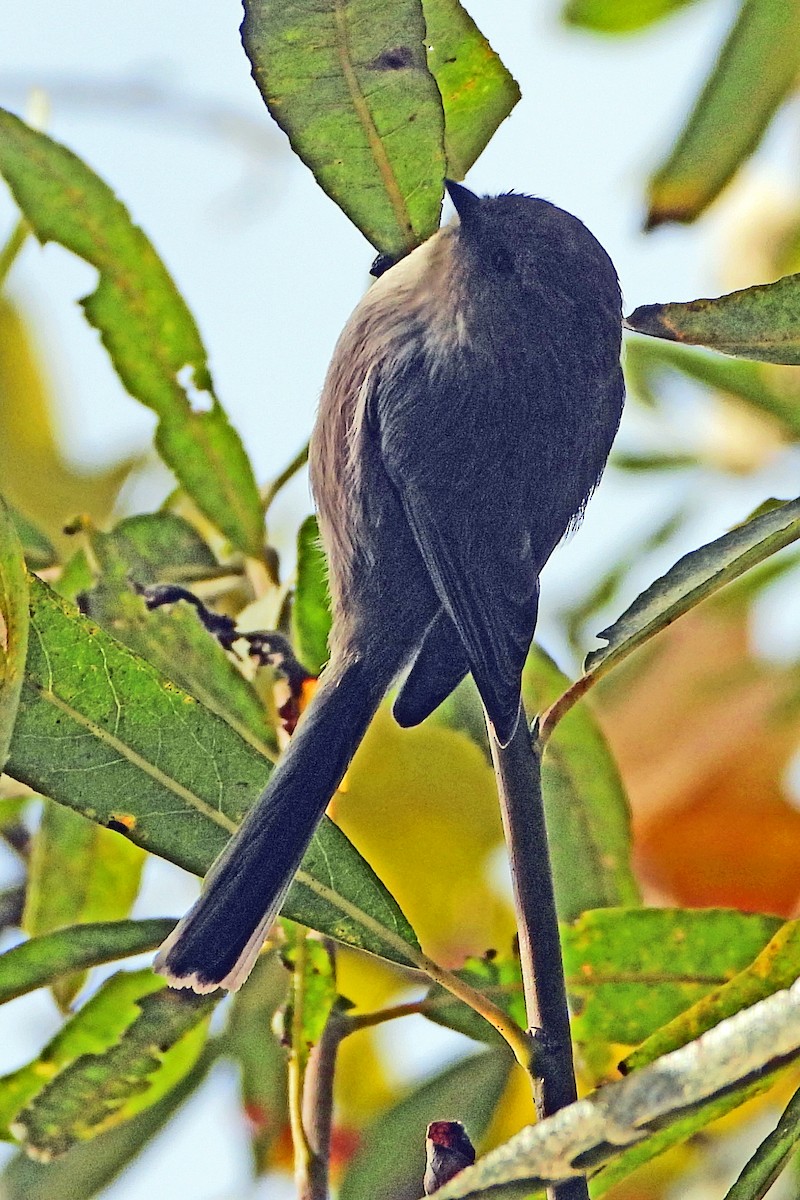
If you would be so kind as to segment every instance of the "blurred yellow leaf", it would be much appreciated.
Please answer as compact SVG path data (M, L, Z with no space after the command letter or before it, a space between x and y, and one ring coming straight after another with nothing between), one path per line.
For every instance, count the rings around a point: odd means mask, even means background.
M129 459L99 471L85 471L69 463L59 445L51 393L39 350L23 316L12 302L0 295L0 444L3 448L2 490L5 496L63 547L65 543L62 531L66 521L79 513L87 513L99 522L109 515L120 487L136 460Z
M406 912L428 953L448 964L459 964L466 955L509 944L515 930L510 906L488 880L487 869L495 848L503 843L493 772L484 755L466 735L432 725L401 731L386 708L381 709L349 771L347 793L336 797L331 811L345 833L351 837Z

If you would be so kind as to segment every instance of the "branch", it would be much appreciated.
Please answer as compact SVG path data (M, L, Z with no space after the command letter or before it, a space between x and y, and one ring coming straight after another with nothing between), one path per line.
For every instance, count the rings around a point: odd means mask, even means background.
M515 733L507 748L500 746L489 724L490 742L497 780L504 831L508 847L519 930L520 962L528 1025L543 1051L534 1071L534 1097L540 1121L577 1100L568 1009L542 794L539 745L533 743L522 708ZM547 1191L554 1200L589 1200L586 1179L580 1176Z
M617 1156L621 1150L686 1115L687 1111L758 1078L771 1067L782 1066L800 1055L800 980L789 989L777 993L725 1020L696 1040L619 1081L609 1084L535 1126L530 1126L463 1172L436 1195L443 1200L463 1200L515 1182L531 1191L576 1176L584 1163L594 1168Z

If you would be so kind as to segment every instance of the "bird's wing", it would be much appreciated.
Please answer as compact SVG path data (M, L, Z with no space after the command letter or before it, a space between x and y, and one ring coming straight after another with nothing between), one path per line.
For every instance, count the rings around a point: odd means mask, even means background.
M489 397L471 395L468 375L451 381L439 379L434 389L408 377L389 393L379 385L375 394L381 455L437 594L459 633L471 671L501 742L512 735L519 711L520 677L536 622L539 571L552 546L543 547L537 503L535 439L526 438L521 419L495 387Z
M565 320L517 330L517 339L503 345L502 352L467 350L434 359L409 354L406 369L381 372L370 401L370 424L376 434L384 467L396 491L435 590L457 630L487 711L501 742L513 734L519 705L521 673L536 624L539 574L550 554L580 513L605 464L621 412L624 388L614 338L603 337L603 326L582 316L575 327ZM583 336L580 354L571 343L577 332Z

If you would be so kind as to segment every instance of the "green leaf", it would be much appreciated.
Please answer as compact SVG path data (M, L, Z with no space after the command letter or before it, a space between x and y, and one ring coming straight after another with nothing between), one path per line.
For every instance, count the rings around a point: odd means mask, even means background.
M792 983L799 970L795 946L777 963L775 946L769 940L781 924L778 918L720 910L609 908L586 912L575 921L560 927L567 986L573 1017L574 1038L585 1048L611 1044L636 1045L643 1042L625 1061L629 1069L640 1066L694 1038L726 1016ZM524 1025L524 1007L518 958L492 954L482 959L469 958L459 974ZM482 1018L439 988L430 989L423 1011L426 1018L480 1041L497 1042L495 1033ZM776 960L774 985L769 970Z
M230 1057L239 1069L242 1105L248 1119L248 1127L256 1170L262 1172L268 1168L270 1151L285 1125L287 1108L286 1053L276 1036L269 1036L277 1011L286 1001L289 976L277 954L264 954L258 960L246 986L233 995L229 1019L225 1031L217 1041L220 1054Z
M626 1070L636 1069L693 1040L722 1020L780 990L791 986L800 975L800 922L790 921L778 929L765 947L736 974L729 970L725 981L694 1003L690 1008L659 1028L625 1059ZM741 962L737 953L730 963Z
M174 513L163 511L128 517L117 523L109 533L90 532L92 548L103 568L122 566L138 583L183 583L198 579L206 579L230 570L229 566L222 567L205 541L190 523Z
M150 661L159 671L225 720L260 753L273 760L278 754L277 737L270 713L255 688L213 635L204 627L194 607L184 600L150 610L131 585L165 581L185 581L217 575L222 568L195 529L184 519L167 511L123 520L109 533L89 532L91 555L102 572L98 581L82 598L82 609L128 647Z
M456 974L511 1015L518 1025L525 1027L527 1022L519 960L516 956L502 956L492 952L481 958L470 957ZM500 1034L477 1012L438 986L434 986L428 992L422 1012L425 1017L433 1022L461 1033L475 1040L497 1045L502 1041Z
M753 408L774 418L781 424L783 431L796 440L800 440L800 398L794 373L774 365L745 360L732 360L710 352L637 337L628 339L626 346L626 367L633 365L634 373L648 386L662 374L676 371L712 389L733 395ZM617 465L622 465L616 455L612 461Z
M11 749L10 774L99 823L127 830L136 843L200 875L207 869L266 780L271 765L247 747L229 726L159 675L155 669L32 578L32 629L20 713Z
M85 1055L101 1055L116 1043L124 1031L136 1020L140 1013L137 1003L142 997L163 988L165 982L149 970L128 973L118 973L107 980L92 998L66 1023L35 1060L16 1071L0 1079L0 1136L8 1136L8 1130L19 1112L35 1098L60 1072Z
M740 913L734 910L608 909L586 913L561 933L567 988L575 1017L573 1029L576 1040L589 1045L597 1041L636 1045L752 962L781 924L778 918Z
M563 12L563 19L566 23L605 33L623 33L637 31L687 6L696 0L567 0Z
M612 456L611 465L617 469L634 473L646 473L656 471L668 471L683 470L697 466L698 462L697 456L690 454L657 453L645 454L619 452Z
M547 745L542 765L542 783L559 919L571 920L587 909L637 904L640 896L631 865L631 836L628 803L616 765L593 715L583 706L577 706L562 720ZM523 672L523 696L528 712L540 712L556 697L566 690L570 682L541 648L533 644Z
M162 1098L195 1064L204 1044L208 1020L220 997L200 997L163 988L153 992L148 979L141 996L131 997L138 1013L106 1048L85 1052L62 1067L52 1079L16 1113L11 1130L31 1156L47 1161L66 1152L75 1143L88 1140L139 1113ZM143 972L139 974L142 983L153 973Z
M143 851L126 839L53 802L45 801L41 824L34 835L29 866L23 929L32 938L72 924L120 920L127 917L138 893L144 859ZM79 972L69 977L56 980L52 986L57 1001L64 1010L83 986L85 975Z
M337 997L334 967L330 952L323 942L310 936L307 930L292 923L284 923L286 946L281 952L282 959L292 974L291 998L286 1020L286 1032L291 1042L292 1054L298 1059L301 1079L305 1073L312 1048L320 1041Z
M94 922L100 920L116 921L127 917L138 892L144 857L139 847L122 837L57 804L47 803L44 809L41 825L34 838L29 870L29 878L24 929L31 936L40 935L73 923Z
M86 547L78 550L68 559L58 577L52 584L54 591L65 599L75 604L82 595L92 589L96 583L96 574L94 565L90 563Z
M241 550L257 558L263 551L263 518L256 484L242 444L215 396L204 349L196 324L168 273L143 232L131 222L129 214L105 183L69 150L0 109L0 167L19 206L41 242L56 241L98 269L100 277L97 289L82 302L88 320L97 328L123 384L134 397L153 410L160 420L155 439L159 452L202 511Z
M682 558L663 576L646 589L612 625L598 634L608 644L587 655L584 669L588 673L595 672L601 665L603 674L682 615L760 562L800 537L800 498L784 503L743 523L721 537Z
M735 172L757 147L778 106L794 87L800 63L800 24L796 0L744 0L739 14L697 102L665 163L657 170L649 185L648 229L667 221L692 221L709 205Z
M432 234L438 227L445 169L442 99L426 64L425 25L421 0L324 0L312 5L303 0L285 0L281 5L264 0L245 0L242 38L255 80L272 116L286 133L296 154L310 167L319 183L377 249L393 256L402 255Z
M196 1065L158 1102L123 1124L112 1128L90 1142L76 1144L67 1155L48 1163L36 1162L23 1153L16 1153L0 1176L0 1192L5 1200L87 1200L99 1194L133 1161L150 1141L160 1133L179 1108L202 1084L214 1059L213 1048L207 1044Z
M626 318L626 324L632 330L669 341L702 345L728 355L786 365L800 365L800 274L786 276L774 282L742 289L713 299L700 299L688 302L642 305Z
M20 708L11 749L9 774L96 821L126 832L139 845L201 875L205 873L266 781L271 765L223 721L157 673L155 669L32 578L33 629ZM417 946L416 936L391 896L342 833L325 817L319 826L283 908L284 915L356 947L408 964L410 948Z
M465 1059L447 1068L424 1083L379 1117L366 1131L341 1185L339 1200L373 1200L377 1197L416 1197L421 1190L421 1178L424 1171L424 1133L428 1123L438 1119L457 1119L463 1123L473 1142L478 1142L486 1130L505 1089L512 1061L507 1050L497 1048ZM413 1148L413 1152L399 1152L399 1148Z
M683 1116L623 1152L604 1167L591 1181L590 1192L592 1200L605 1194L635 1171L675 1146L680 1145L699 1134L712 1123L739 1108L752 1099L764 1094L774 1085L778 1072L770 1071L757 1081L693 1108Z
M795 1093L781 1117L776 1128L762 1143L746 1165L738 1178L726 1195L725 1200L762 1200L797 1151L800 1138L800 1091Z
M7 762L9 747L21 694L27 649L29 627L27 579L22 551L12 514L0 497L0 773Z
M0 955L0 1004L52 983L67 974L156 949L175 925L173 919L139 921L118 921L79 925L29 939Z
M27 565L32 570L41 570L55 564L57 557L55 549L39 528L12 505L7 505L18 536Z
M520 99L519 87L472 19L457 0L422 0L428 49L428 65L436 81L442 99L445 126L444 139L448 178L462 179L484 149L499 126Z
M306 518L300 528L298 536L298 553L297 580L292 613L293 638L298 656L303 664L315 675L319 675L329 657L328 640L331 624L330 600L328 588L328 574L325 554L320 543L317 519L313 515Z
M82 596L82 609L134 652L145 658L165 676L227 722L245 740L271 761L278 753L276 733L267 708L251 682L247 680L214 636L203 626L193 605L183 600L150 610L131 586L131 578L141 583L143 576L134 574L136 567L128 562L127 547L111 534L92 537L92 548L104 571L99 582Z

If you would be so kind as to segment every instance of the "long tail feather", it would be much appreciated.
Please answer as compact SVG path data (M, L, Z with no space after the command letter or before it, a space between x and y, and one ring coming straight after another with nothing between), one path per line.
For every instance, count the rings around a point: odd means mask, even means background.
M283 901L324 810L341 781L386 688L359 661L340 668L329 667L310 706L266 788L207 875L201 896L159 949L154 968L166 977L172 986L206 993L219 987L236 991L248 976Z

